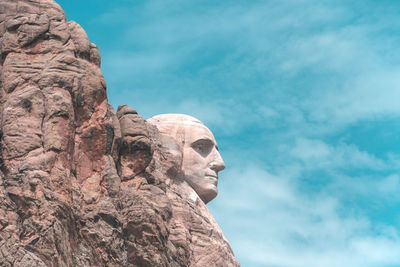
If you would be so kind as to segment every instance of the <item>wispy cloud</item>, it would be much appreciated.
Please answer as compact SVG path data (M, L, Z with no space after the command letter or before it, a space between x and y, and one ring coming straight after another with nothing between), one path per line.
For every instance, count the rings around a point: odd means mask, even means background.
M341 168L346 168L350 169L357 168L377 170L381 170L390 167L382 160L364 151L360 151L355 145L349 145L342 143L337 146L329 145L320 140L314 140L310 139L298 138L296 141L295 146L288 152L294 157L301 160L305 164L308 169Z
M226 232L239 231L230 236L230 241L240 259L252 266L350 266L386 266L400 264L400 242L398 231L387 225L382 225L378 230L367 217L353 213L349 210L343 211L340 198L325 194L312 194L298 189L298 183L294 177L279 177L271 174L262 167L251 164L240 167L232 168L221 177L220 192L221 199L210 206L218 221L222 223ZM393 183L398 184L398 177L391 177L379 184L385 189ZM233 222L230 218L236 218Z

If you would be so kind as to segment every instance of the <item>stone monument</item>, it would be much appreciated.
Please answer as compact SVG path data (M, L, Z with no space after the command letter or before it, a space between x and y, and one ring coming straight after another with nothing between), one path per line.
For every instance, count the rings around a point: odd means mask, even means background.
M216 141L212 133L205 125L195 118L188 115L180 114L162 114L151 118L147 121L156 126L162 136L163 146L173 148L178 147L181 155L182 167L182 171L184 179L193 189L202 200L206 204L217 196L218 191L217 187L218 183L218 172L225 168L224 161L220 155ZM167 137L172 137L169 141Z
M203 128L193 128L195 135L185 130L184 139L175 139L158 131L157 127L146 121L132 108L125 105L119 107L117 112L108 104L106 84L100 69L101 59L97 46L91 42L79 24L67 21L63 9L52 0L0 0L0 251L0 266L14 267L77 266L81 267L102 266L163 266L167 267L194 266L239 266L227 241L205 205L216 195L217 174L224 166L211 133ZM203 145L196 133L202 133L209 144ZM209 164L208 154L215 165ZM191 125L200 125L192 120ZM204 154L203 161L197 160Z

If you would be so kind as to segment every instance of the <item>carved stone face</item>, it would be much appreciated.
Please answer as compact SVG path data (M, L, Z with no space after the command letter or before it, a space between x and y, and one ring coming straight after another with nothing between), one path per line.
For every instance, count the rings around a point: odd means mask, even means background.
M195 126L185 127L185 141L183 147L182 169L186 180L192 187L204 202L207 203L216 197L218 191L217 187L218 181L218 172L225 168L224 162L218 151L218 148L214 137L208 128L201 124Z
M218 191L217 187L218 181L218 172L225 168L224 162L218 151L218 148L214 137L209 129L196 119L187 115L175 114L164 114L150 118L149 122L157 126L161 134L172 136L181 148L182 152L182 170L184 174L186 182L190 185L202 200L207 203L216 197Z

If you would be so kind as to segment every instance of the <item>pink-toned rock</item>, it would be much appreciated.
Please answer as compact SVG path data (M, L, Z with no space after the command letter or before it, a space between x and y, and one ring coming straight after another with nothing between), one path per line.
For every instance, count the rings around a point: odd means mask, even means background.
M0 5L0 180L0 266L239 266L225 238L201 199L193 199L193 189L182 181L181 153L178 147L164 147L166 136L161 136L156 127L145 122L134 109L127 106L119 107L117 115L108 103L105 82L99 67L101 62L98 48L90 42L84 30L75 22L67 22L63 10L53 0L1 0Z
M148 131L145 122L142 117L139 116L135 110L125 105L123 106L119 106L117 113L120 125L122 138L121 142L119 162L119 173L123 181L132 179L139 174L144 171L149 164L152 158L153 152L151 141L148 137Z

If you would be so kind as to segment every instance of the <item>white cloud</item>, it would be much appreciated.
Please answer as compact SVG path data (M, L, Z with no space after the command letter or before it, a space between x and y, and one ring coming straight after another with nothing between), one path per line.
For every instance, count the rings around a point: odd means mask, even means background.
M356 77L343 89L335 92L333 91L327 92L324 97L318 100L319 104L315 103L313 113L314 118L321 120L333 120L339 123L350 123L361 120L368 120L400 115L400 106L397 101L400 97L400 79L399 77L400 71L392 69L386 69L379 72L369 73L364 73Z
M397 174L391 174L385 178L376 186L376 190L382 194L386 195L390 197L393 197L393 195L398 195L398 194L400 191L400 176Z
M379 267L392 264L400 264L400 239L396 229L383 225L378 229L367 217L348 211L343 214L343 205L340 198L324 194L318 194L300 189L298 181L295 177L281 177L275 176L259 166L252 164L245 164L241 167L231 168L221 177L219 198L210 204L210 208L216 218L219 222L233 247L238 258L250 266L337 267L365 267L374 266ZM384 188L399 178L390 177L381 184ZM378 184L369 184L373 189ZM233 222L230 218L236 218Z
M400 264L400 241L398 237L391 238L385 237L377 236L375 237L369 237L357 238L351 241L351 250L358 254L360 258L359 263L363 263L366 266L382 266L387 265Z
M293 156L303 161L307 168L318 169L327 168L345 168L350 169L359 168L377 170L381 170L389 167L384 161L364 151L360 151L355 145L350 145L343 143L339 143L337 146L329 145L322 141L313 139L298 138L296 141L295 146L288 152Z

